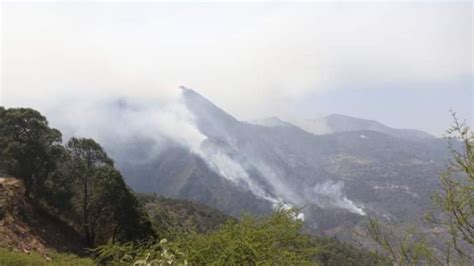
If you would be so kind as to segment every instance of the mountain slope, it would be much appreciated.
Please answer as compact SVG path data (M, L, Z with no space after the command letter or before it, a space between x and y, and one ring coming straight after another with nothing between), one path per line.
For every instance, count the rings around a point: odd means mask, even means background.
M270 206L266 201L259 199L250 192L236 185L214 172L203 159L196 155L181 147L174 146L162 151L155 159L139 165L133 164L121 163L122 171L128 182L136 191L143 192L152 192L166 197L184 199L199 202L216 208L223 211L228 214L238 216L245 210L256 214L270 210Z
M297 127L287 126L267 127L239 121L194 91L183 88L183 103L194 119L193 123L199 132L205 137L197 147L186 147L172 142L152 160L140 165L117 161L130 185L139 191L154 192L165 196L194 200L219 209L229 214L237 215L243 211L258 213L267 212L278 205L299 207L306 206L303 211L305 221L308 227L324 233L337 234L347 226L340 226L346 222L352 225L363 219L365 214L370 213L392 219L412 219L423 212L429 204L429 193L436 188L437 177L446 157L445 142L430 138L417 141L371 130L353 131L322 135L315 135ZM147 150L148 145L144 145L140 149Z
M229 220L236 220L215 209L202 204L190 201L167 198L153 194L139 194L137 196L147 211L150 217L155 230L161 238L171 239L179 235L191 233L196 233L203 234L211 232L221 226Z
M0 247L18 250L24 252L28 252L35 251L42 255L46 255L51 249L61 252L70 252L78 254L82 254L86 246L78 232L58 218L47 213L31 203L24 195L24 186L20 180L13 178L0 177Z

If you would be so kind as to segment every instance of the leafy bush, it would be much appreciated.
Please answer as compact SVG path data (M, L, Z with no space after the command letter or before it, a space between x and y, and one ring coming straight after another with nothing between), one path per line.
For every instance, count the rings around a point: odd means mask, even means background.
M240 222L230 222L226 224L220 229L211 233L206 235L192 234L183 238L180 242L180 246L187 255L190 262L198 264L269 264L273 263L280 264L300 264L311 263L311 259L318 253L318 248L313 246L310 236L301 234L302 222L293 218L293 211L280 210L269 216L258 219L248 215L244 215Z
M129 243L124 245L110 244L95 249L96 255L96 261L100 264L127 265L187 265L188 263L185 258L185 255L177 249L175 244L169 242L165 239L160 240L162 241L156 242L151 241L144 244L137 244Z
M295 219L297 211L281 209L270 215L262 217L243 216L240 221L231 220L215 231L206 234L190 233L181 235L173 242L163 241L141 245L107 245L97 249L97 262L102 263L130 263L134 262L140 265L167 265L167 263L182 265L188 263L192 265L255 265L266 264L289 265L313 265L317 263L325 265L376 265L388 263L384 259L376 255L339 242L333 239L321 239L302 233L302 221Z
M374 218L370 218L367 225L367 235L395 264L406 265L473 265L474 259L474 133L465 122L460 122L453 111L453 125L447 132L450 143L451 158L447 167L440 177L440 188L432 196L435 209L426 215L427 220L434 227L429 231L424 231L408 228L402 224L395 226L391 224L385 224Z

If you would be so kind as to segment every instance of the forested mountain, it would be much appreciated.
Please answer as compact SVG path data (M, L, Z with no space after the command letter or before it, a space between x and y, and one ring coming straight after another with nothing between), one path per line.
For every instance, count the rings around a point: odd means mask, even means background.
M153 138L127 140L128 145L119 145L123 139L112 139L119 149L113 149L107 141L105 149L93 139L73 137L64 145L61 132L51 127L45 117L35 110L27 108L0 108L0 165L2 175L10 177L0 177L0 232L6 236L0 243L0 263L7 265L46 263L39 256L27 257L3 248L38 253L45 258L60 263L85 265L110 263L163 262L205 264L209 263L254 264L262 263L343 265L354 264L384 265L389 262L431 263L440 265L442 261L470 262L472 246L472 171L473 167L472 134L467 126L456 119L449 133L459 140L450 142L450 163L441 176L442 164L447 161L446 140L439 139L409 140L370 130L315 135L293 126L261 126L238 121L192 90L184 89L182 102L193 115L191 121L187 115L185 133L178 138L171 134ZM428 206L436 207L418 232L403 228L385 229L388 223L417 222L417 218L429 210ZM119 154L118 164L137 191L154 192L150 194L134 193L127 185L106 150L125 152L131 147L130 154ZM140 156L142 152L152 156L145 160L124 160L132 154ZM157 139L162 140L159 152L147 152ZM340 241L340 239L350 240L372 250L368 251ZM81 259L56 252L70 252L95 259ZM130 105L119 104L119 110L125 112ZM164 198L160 195L184 199L180 200ZM202 203L216 207L222 211L206 207ZM339 238L322 238L321 234Z
M49 263L63 265L126 264L195 264L257 264L275 262L286 264L314 264L338 265L356 262L376 265L386 263L387 259L374 253L331 239L321 238L304 233L297 211L280 207L272 214L258 217L242 216L240 220L228 216L212 208L188 201L168 199L154 195L135 194L125 183L120 172L100 144L89 138L72 138L63 145L61 132L51 127L45 117L35 110L27 108L0 108L0 160L1 171L0 182L0 261L0 265L45 265ZM207 165L198 157L186 158L186 153L178 154L176 158L184 157L194 170ZM201 177L212 176L210 171L201 173ZM226 190L229 184L222 182L221 187ZM218 175L213 175L218 180L224 180ZM238 189L234 193L243 197Z
M261 126L239 121L193 90L183 88L182 102L193 116L193 123L204 137L197 147L178 145L171 139L162 151L146 163L135 165L127 162L127 150L121 151L117 162L127 181L136 191L151 192L171 197L193 200L218 208L228 214L237 215L243 211L249 211L256 214L270 212L273 207L281 203L287 206L302 207L306 225L313 230L333 235L348 237L346 229L355 225L368 214L395 220L415 219L429 206L429 196L436 188L439 174L445 163L448 154L447 141L426 136L422 138L406 138L395 132L408 132L395 130L385 134L379 128L349 127L332 134L316 135L287 123ZM139 149L146 150L151 145L137 140L134 146L142 144ZM339 118L330 120L337 125ZM120 111L126 112L126 104ZM347 123L343 121L341 128Z

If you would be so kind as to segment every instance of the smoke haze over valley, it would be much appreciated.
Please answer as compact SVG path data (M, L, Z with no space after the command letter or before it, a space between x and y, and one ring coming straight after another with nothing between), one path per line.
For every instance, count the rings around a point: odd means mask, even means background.
M340 225L337 218L326 218L342 216L355 225L368 213L401 220L412 217L428 206L427 197L436 186L437 176L447 155L447 142L422 131L393 129L376 122L340 115L331 115L322 120L296 120L300 126L275 118L250 123L238 120L192 89L182 87L175 89L176 94L160 100L148 100L128 98L111 98L89 103L85 108L82 102L71 102L67 104L68 112L58 110L52 117L52 122L61 128L66 137L73 136L91 137L101 142L116 161L132 188L140 192L154 192L166 196L197 201L217 208L229 214L238 216L242 211L249 211L256 214L268 212L275 208L304 207L300 216L311 229L327 232ZM314 126L323 123L325 130L319 132L314 130ZM400 193L405 195L399 203L393 201ZM76 115L82 117L78 123L70 124ZM406 208L403 201L410 201L413 207ZM344 237L345 231L337 233Z
M208 213L218 213L219 221L249 213L258 217L280 210L300 210L290 219L303 222L305 231L314 235L335 237L354 243L370 217L388 223L412 223L429 232L423 215L433 207L432 195L440 186L440 175L445 172L452 151L469 142L450 144L444 136L452 121L451 109L469 126L473 126L474 112L472 33L472 2L381 1L364 3L319 1L303 3L263 2L258 3L170 2L58 2L44 3L1 2L1 49L0 116L12 110L12 119L19 123L14 107L32 107L47 117L44 127L58 128L62 134L62 144L58 139L49 143L48 149L57 145L64 149L65 169L73 168L75 150L63 144L74 137L95 139L115 162L98 163L118 168L114 175L137 209L146 206L150 211L146 217L160 220L171 228L172 221L191 220L182 213L188 212L206 221ZM173 213L174 208L159 208L156 202L168 202L163 197L180 200L179 216L159 218L163 210ZM2 127L7 127L0 119L0 147L6 151L18 144L2 146ZM64 169L57 166L59 173L43 179L59 177ZM218 210L206 209L201 212L201 204ZM0 173L4 163L0 160Z

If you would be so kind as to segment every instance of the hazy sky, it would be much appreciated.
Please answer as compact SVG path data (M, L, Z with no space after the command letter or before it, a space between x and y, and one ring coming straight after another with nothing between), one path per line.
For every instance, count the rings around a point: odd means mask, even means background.
M83 100L122 96L152 99L167 98L180 85L191 87L240 119L245 120L273 115L313 117L321 114L340 113L374 119L394 127L415 128L439 134L450 124L448 109L452 108L472 122L474 110L473 97L472 2L415 3L399 2L367 3L342 2L326 3L172 3L90 3L68 3L2 4L1 104L9 106L28 105L47 112L65 98Z

